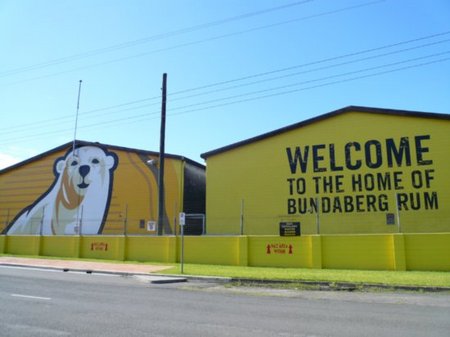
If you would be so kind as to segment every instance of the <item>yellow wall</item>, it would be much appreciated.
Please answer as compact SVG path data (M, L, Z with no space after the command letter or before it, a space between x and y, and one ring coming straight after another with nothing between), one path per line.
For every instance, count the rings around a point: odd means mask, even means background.
M312 267L311 244L311 237L289 237L263 236L255 237L251 236L249 239L249 248L248 263L252 266L279 267L293 267L310 268Z
M41 236L41 248L40 255L45 256L73 257L80 257L80 237L76 236Z
M124 260L124 238L119 236L86 236L82 237L81 244L79 248L80 256L84 258L96 259L117 260Z
M212 264L225 265L239 265L240 261L239 255L240 249L239 250L240 241L245 239L238 236L231 236L229 237L225 236L209 237L205 241L205 237L197 236L184 237L184 261L187 263ZM181 252L181 236L178 241L178 251Z
M0 232L6 227L21 210L31 204L50 187L54 179L53 168L54 163L63 153L52 154L37 161L28 163L26 166L2 173L0 177ZM39 221L32 224L33 227L39 228Z
M408 234L404 236L405 240L405 250L406 268L409 270L433 270L450 271L450 233L436 235L428 234Z
M128 234L148 234L147 228L147 221L157 221L158 214L158 194L157 173L156 168L151 168L145 161L157 158L148 156L141 157L135 153L120 151L115 151L119 157L119 165L115 172L114 190L113 191L110 208L103 233L106 234L122 234L126 228ZM168 234L174 233L174 219L182 209L181 199L182 195L182 162L174 159L166 159L165 164L165 209L170 225L170 232L164 232ZM145 223L145 227L141 229L140 222L143 219Z
M260 236L185 236L184 262L198 264L238 265L243 266L305 268L389 270L415 270L450 271L450 233L436 233L434 234L390 234L380 235L376 234L358 235L309 235L298 237ZM113 260L144 261L170 263L180 262L181 252L181 237L169 236L23 236L0 236L0 253L22 255L33 255L89 258Z
M317 213L310 203L319 197L319 222L321 234L395 233L399 232L398 224L387 226L386 219L387 213L392 213L396 222L396 194L400 205L400 231L406 233L450 232L450 181L448 177L450 138L450 120L382 114L350 112L332 116L284 133L238 147L207 157L207 224L208 234L240 234L241 217L243 213L245 235L277 235L280 221L301 221L302 234L317 234ZM390 177L386 185L378 184L378 180ZM299 147L302 160L294 158ZM346 150L350 155L348 165L346 161ZM301 205L306 201L306 207L298 207L299 198ZM371 185L373 178L376 185ZM377 155L378 147L381 152Z
M127 234L150 234L147 230L147 221L157 221L158 203L158 166L149 166L146 161L158 158L138 152L129 151L118 148L110 149L100 146L117 157L117 167L111 169L113 180L113 185L103 229L101 234L123 234L126 230ZM72 151L69 145L67 148L51 153L16 168L3 172L0 176L0 233L27 207L38 209L37 205L50 190L55 190L52 186L56 180L54 170L58 163ZM183 161L178 159L166 158L165 165L165 214L167 221L164 230L164 234L173 234L175 230L175 219L183 208ZM39 234L43 217L38 211L19 232L9 234ZM102 223L103 212L94 219L98 224ZM79 232L73 231L68 233L61 232L53 233L60 235L64 234L75 235ZM84 207L78 214L88 213L90 207ZM71 215L67 223L75 223L75 216ZM60 221L45 219L47 223L56 223ZM44 235L53 234L44 229ZM70 167L70 163L66 163L66 167ZM56 210L63 207L55 206ZM94 143L87 146L95 146ZM86 234L98 234L91 232Z
M6 236L0 236L0 254L3 254L5 252L6 246Z
M162 237L147 237L143 236L139 237L130 236L125 239L126 241L125 256L127 260L136 261L145 261L168 262L176 262L176 241L175 237L164 236Z
M394 270L394 259L391 235L326 235L322 237L322 264L325 269L349 269Z
M40 236L5 236L5 244L4 253L10 254L25 255L39 255L40 251Z

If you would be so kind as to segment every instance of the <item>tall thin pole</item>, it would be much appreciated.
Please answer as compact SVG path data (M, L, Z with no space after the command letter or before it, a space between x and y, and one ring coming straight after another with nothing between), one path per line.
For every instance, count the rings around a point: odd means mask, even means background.
M82 80L79 80L79 84L77 101L76 114L75 122L74 133L72 148L72 156L75 157L76 136L77 131L78 117L80 104L80 100L81 88ZM76 226L78 226L79 235L81 236L81 223L79 211L79 208L77 208L76 213ZM80 196L77 197L80 198Z
M181 272L182 275L184 272L184 224L180 226L181 228L181 256L180 260Z
M81 88L82 80L79 80L78 96L77 101L76 114L74 132L73 142L72 151L72 155L75 155L76 136L77 130L78 116L79 112L80 100Z
M158 186L159 190L158 201L158 220L157 235L163 235L164 217L164 169L165 147L165 134L166 114L167 78L167 74L165 73L163 74L162 95L161 124L160 135L160 156L159 161Z
M320 218L319 211L320 213L319 202L319 198L317 197L315 198L316 204L316 229L318 236L320 233Z
M127 236L127 232L128 220L128 204L126 204L125 207L125 211L124 228L124 236Z
M401 228L400 215L398 199L398 195L399 194L395 193L395 199L396 205L395 203L396 209L396 214L397 220L398 232L400 233L402 232Z
M244 199L241 199L241 207L240 224L240 235L242 236L244 233Z

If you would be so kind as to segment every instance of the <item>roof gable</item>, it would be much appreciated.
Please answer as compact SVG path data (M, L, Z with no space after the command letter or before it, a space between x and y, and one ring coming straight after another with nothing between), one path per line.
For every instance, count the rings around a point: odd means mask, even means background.
M128 152L132 152L140 154L155 156L159 156L159 152L149 151L131 148L116 146L107 144L103 144L98 142L91 142L80 140L76 140L75 147L88 146L97 146L104 147L110 150L115 150ZM73 146L73 141L72 141L52 149L18 163L8 167L0 170L0 174L5 173L11 170L25 165L55 153L69 149ZM165 158L176 159L187 162L193 165L201 168L205 168L205 166L188 158L182 156L165 153Z
M283 133L316 123L329 118L347 113L352 112L388 115L427 118L450 120L450 114L445 114L413 111L365 107L359 106L347 106L347 107L314 117L301 122L297 123L281 128L238 142L201 154L203 159L243 146L278 135Z

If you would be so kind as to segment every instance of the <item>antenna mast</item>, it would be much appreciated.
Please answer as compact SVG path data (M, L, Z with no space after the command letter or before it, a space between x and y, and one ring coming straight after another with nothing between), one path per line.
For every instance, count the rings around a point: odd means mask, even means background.
M82 80L79 80L78 96L77 101L76 114L74 132L73 142L72 151L72 155L76 155L75 154L76 136L78 119L79 109L80 104L80 100L81 88Z

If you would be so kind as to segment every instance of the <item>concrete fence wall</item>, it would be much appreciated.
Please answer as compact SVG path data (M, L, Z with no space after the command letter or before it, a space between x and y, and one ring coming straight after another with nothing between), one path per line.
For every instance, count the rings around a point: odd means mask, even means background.
M184 262L189 263L225 265L329 269L402 270L450 271L450 233L436 233L434 234L394 234L360 235L311 235L295 237L265 236L188 236L184 238ZM181 237L169 236L27 236L9 236L0 236L0 254L26 255L83 258L113 260L175 263L180 261L181 251Z

